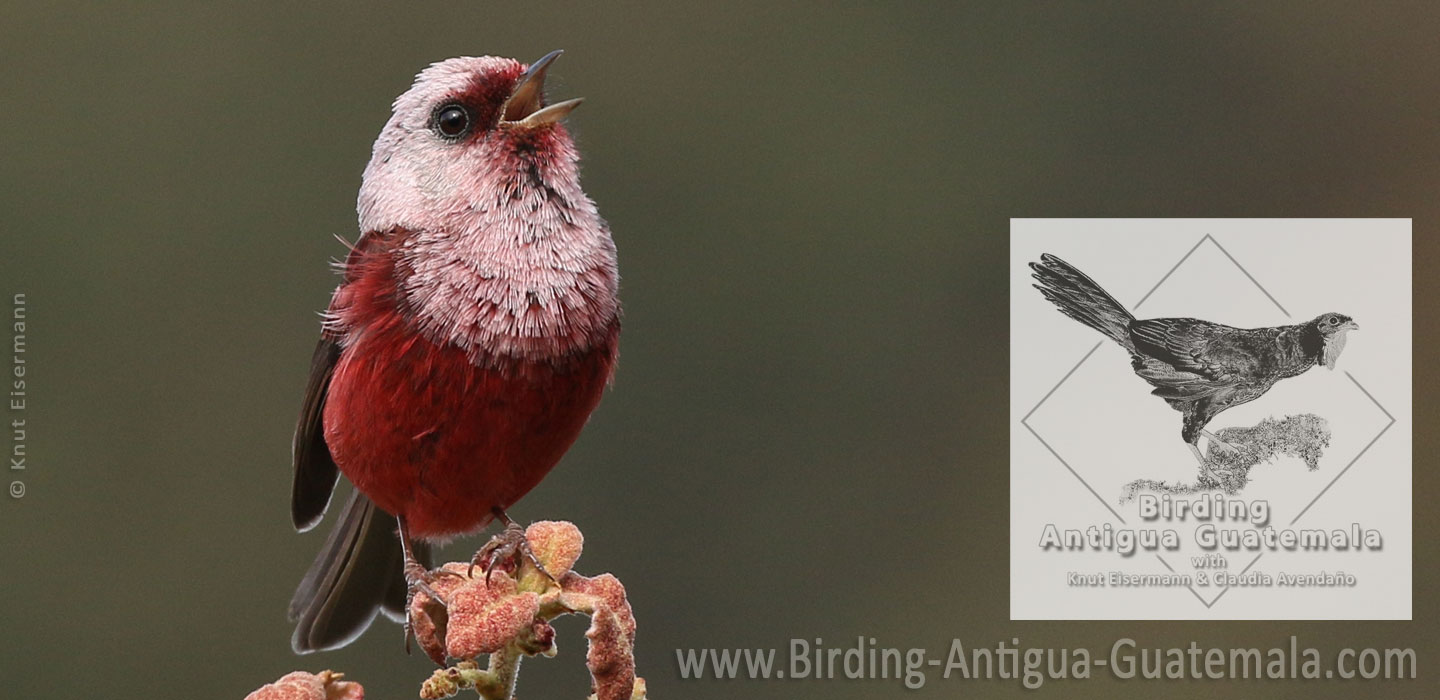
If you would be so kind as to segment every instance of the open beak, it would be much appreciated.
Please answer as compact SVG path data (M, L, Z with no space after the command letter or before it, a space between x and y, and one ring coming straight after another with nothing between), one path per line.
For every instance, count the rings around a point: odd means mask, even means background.
M582 98L572 99L546 106L542 105L544 82L548 66L564 52L556 50L535 61L519 78L511 95L504 104L500 125L504 127L521 128L544 126L560 121L582 103Z

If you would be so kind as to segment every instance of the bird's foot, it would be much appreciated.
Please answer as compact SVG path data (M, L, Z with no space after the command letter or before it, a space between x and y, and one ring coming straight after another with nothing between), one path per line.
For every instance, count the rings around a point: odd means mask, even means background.
M1241 446L1222 440L1215 434L1209 431L1201 430L1202 434L1207 438L1211 447L1219 451L1232 454L1241 452L1243 449Z
M429 570L417 557L413 539L406 518L400 515L397 519L399 536L403 558L402 572L407 586L404 613L404 645L406 654L410 654L410 641L414 631L414 601L417 593L423 593L427 599L420 612L428 618L428 622L436 629L442 631L439 637L443 638L443 630L448 621L449 600L436 591L435 584L443 575L464 579L457 573L441 569ZM443 666L444 657L437 658L432 650L426 649L428 655L439 664Z
M427 598L421 612L430 618L430 623L438 629L443 630L447 620L449 603L448 599L436 591L434 586L441 577L449 576L464 579L460 574L442 569L428 570L414 558L407 558L403 567L404 576L407 584L404 627L405 653L410 654L410 639L415 636L412 620L415 595L422 592Z
M461 579L465 578L456 572L443 569L428 570L416 560L411 559L405 562L403 570L408 589L407 598L407 603L411 601L417 592L423 593L431 600L448 609L449 603L446 597L436 592L433 586L441 577L447 576Z
M1203 485L1205 484L1218 485L1221 483L1218 473L1211 467L1207 464L1200 467L1199 483Z
M552 581L556 580L544 567L534 553L526 536L526 528L511 520L497 508L496 513L498 519L505 524L503 529L498 533L477 552L472 559L469 572L472 577L476 566L484 572L488 587L491 574L498 568L502 568L509 573L517 572L526 560L533 565L535 569Z
M1200 472L1199 483L1202 485L1209 483L1218 485L1220 481L1219 477L1208 460L1202 454L1197 445L1190 443L1189 446L1198 463Z

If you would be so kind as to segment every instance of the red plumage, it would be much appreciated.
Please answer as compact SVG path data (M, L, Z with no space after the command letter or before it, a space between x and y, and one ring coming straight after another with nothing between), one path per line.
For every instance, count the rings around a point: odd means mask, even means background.
M546 105L541 89L552 54L528 67L503 57L457 58L434 64L397 101L366 168L357 207L362 235L345 262L314 357L296 437L292 518L298 529L307 530L323 517L340 472L354 484L355 491L292 599L293 648L300 653L343 646L363 631L381 609L399 619L409 590L427 579L428 543L479 530L536 486L576 440L613 374L620 326L615 248L607 226L579 185L578 153L561 120L579 100Z
M493 508L507 509L538 484L574 442L613 374L619 324L615 321L601 344L568 355L549 359L500 358L478 367L467 352L453 345L438 346L423 336L398 303L395 256L386 251L361 253L347 265L356 273L337 294L333 308L354 331L335 368L324 411L325 440L342 472L383 511L405 518L412 537L438 539L478 530L490 521Z

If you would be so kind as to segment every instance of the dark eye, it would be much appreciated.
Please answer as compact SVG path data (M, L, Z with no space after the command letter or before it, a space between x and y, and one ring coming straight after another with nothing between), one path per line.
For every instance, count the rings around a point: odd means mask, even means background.
M452 139L460 137L469 129L471 122L470 114L463 106L456 104L447 104L442 106L436 111L434 119L434 127L441 136Z
M1334 317L1330 317L1325 320L1328 325L1338 325L1338 319Z

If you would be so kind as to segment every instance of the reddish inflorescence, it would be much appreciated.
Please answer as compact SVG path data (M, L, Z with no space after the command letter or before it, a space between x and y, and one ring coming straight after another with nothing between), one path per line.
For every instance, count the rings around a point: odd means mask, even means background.
M555 655L555 633L549 622L558 616L573 613L589 615L593 621L586 635L590 644L587 660L596 700L630 700L645 697L644 681L635 676L633 647L636 624L622 584L608 573L590 579L570 570L581 554L584 538L572 523L547 521L530 525L525 536L543 572L525 557L514 571L498 568L488 573L465 564L447 564L435 578L431 589L448 604L443 606L423 593L416 595L409 612L416 639L423 650L442 667L451 658L461 662L436 672L422 689L422 697L446 697L465 687L473 687L484 697L507 698L511 696L515 667L522 656ZM482 671L474 659L485 654L491 655L489 668Z
M293 672L247 695L245 700L364 700L364 690L358 683L340 680L344 675L327 670L317 674L302 672Z
M583 538L577 527L567 522L545 521L532 524L524 534L536 561L518 556L519 564L499 562L489 571L453 562L436 571L428 587L440 600L418 591L409 609L410 624L419 646L441 667L421 687L420 698L447 698L469 687L488 700L513 699L516 673L522 657L556 654L555 631L549 621L565 613L591 616L587 664L592 676L593 700L646 700L646 682L635 675L634 646L636 623L622 583L609 573L587 578L571 570L583 549ZM245 700L363 700L364 692L358 683L340 681L341 674L325 671L319 674L295 672L250 694ZM487 668L482 668L476 657L490 655Z

